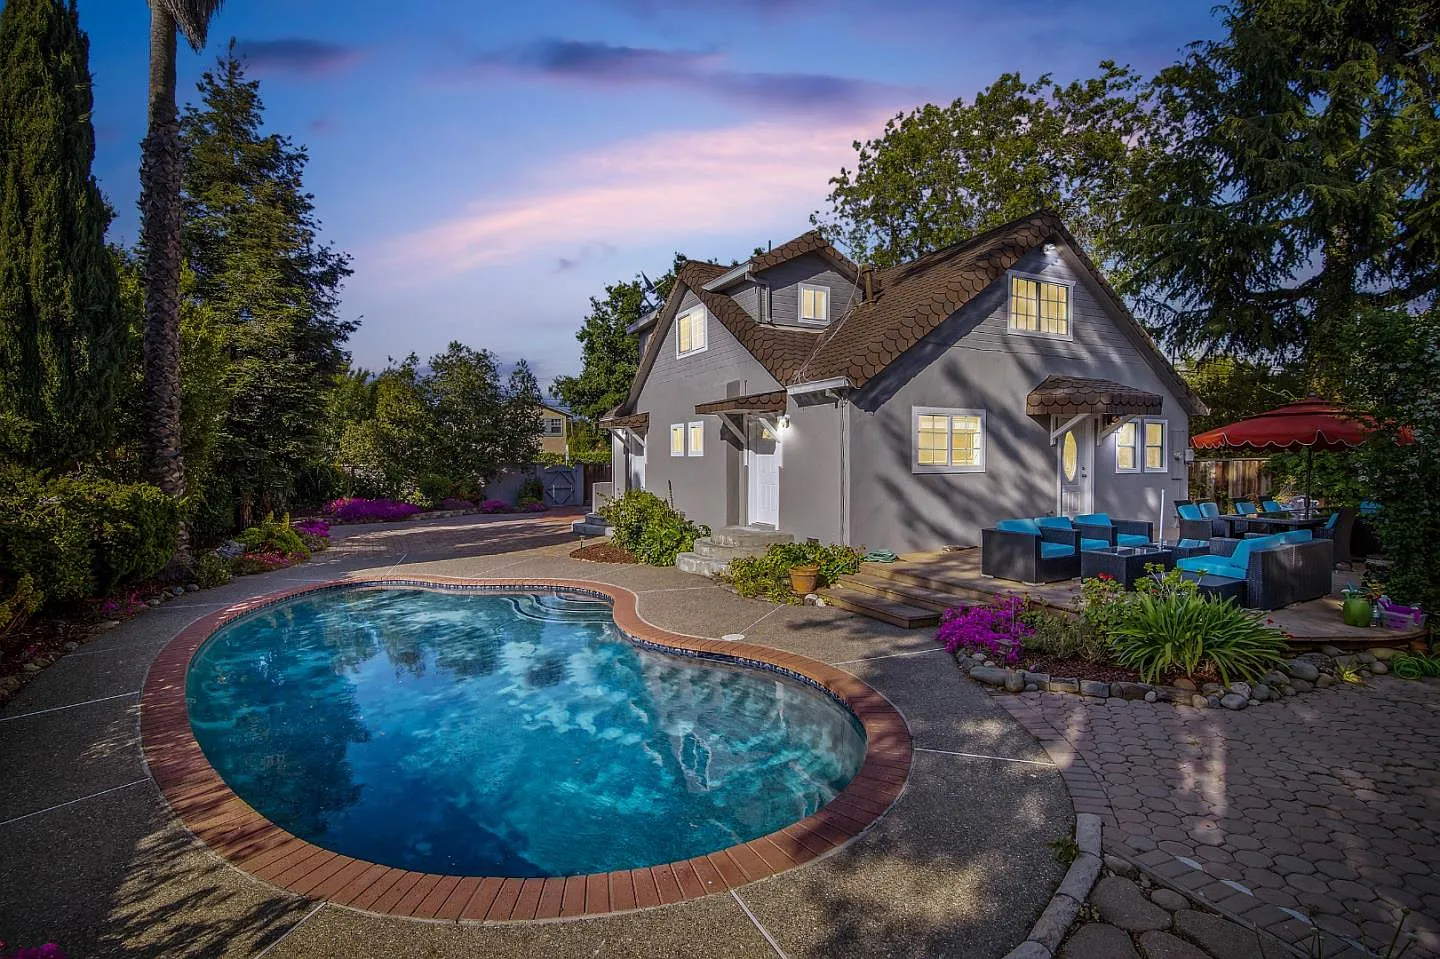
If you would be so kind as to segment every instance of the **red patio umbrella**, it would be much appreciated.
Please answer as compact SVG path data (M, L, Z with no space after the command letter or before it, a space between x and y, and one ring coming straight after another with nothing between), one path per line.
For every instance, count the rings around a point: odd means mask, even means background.
M1203 451L1226 448L1263 453L1270 453L1303 448L1307 451L1306 497L1308 513L1312 499L1310 495L1314 451L1343 451L1360 446L1375 432L1374 428L1332 403L1313 396L1302 401L1281 406L1253 417L1207 431L1191 438L1192 447Z

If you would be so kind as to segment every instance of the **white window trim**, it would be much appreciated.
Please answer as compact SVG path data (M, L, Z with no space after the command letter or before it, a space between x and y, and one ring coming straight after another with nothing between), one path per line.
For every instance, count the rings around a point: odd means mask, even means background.
M687 446L686 439L686 424L680 423L670 425L670 455L673 457L682 457L686 455ZM680 440L677 453L677 445L675 441L678 430Z
M699 354L708 350L708 312L703 304L699 304L677 314L675 321L675 354L678 359ZM699 328L703 341L700 346L684 352L681 351L680 327L683 320L698 313L700 318Z
M1075 312L1075 281L1014 270L1006 273L1005 302L1005 315L1006 330L1008 334L1064 341L1073 341L1076 321ZM1036 330L1028 330L1020 329L1012 325L1011 318L1012 278L1018 278L1067 288L1067 304L1068 312L1067 333L1063 335Z
M829 287L821 284L801 283L797 287L797 322L806 325L828 325L830 321L831 303L832 294ZM819 291L825 294L825 316L821 318L808 318L803 315L804 301L804 293L807 290Z
M687 456L692 457L702 457L704 453L704 421L692 421L687 424L686 434L687 446ZM689 442L694 438L697 427L699 431L699 443L697 448L696 444Z
M1168 456L1169 428L1168 421L1159 417L1149 417L1139 421L1144 424L1138 433L1139 463L1145 473L1170 473ZM1157 423L1162 426L1161 459L1161 467L1150 467L1146 455L1147 449L1145 433L1145 427Z
M985 409L972 409L913 406L912 410L910 435L912 444L911 463L912 474L951 473L982 473L986 471L988 437ZM920 464L918 460L919 448L918 444L919 420L921 415L978 416L980 421L980 437L979 462L975 465L956 465ZM947 442L947 458L953 458L953 425L946 430Z
M1113 448L1115 473L1120 474L1137 474L1143 471L1143 418L1136 417L1116 430L1113 435L1114 439ZM1122 447L1120 437L1123 430L1126 426L1133 427L1133 439L1130 447L1134 455L1134 466L1126 469L1120 465L1119 451Z

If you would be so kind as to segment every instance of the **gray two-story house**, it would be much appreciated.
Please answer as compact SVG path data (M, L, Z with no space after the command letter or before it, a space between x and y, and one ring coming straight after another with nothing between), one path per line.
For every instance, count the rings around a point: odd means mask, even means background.
M1118 518L1162 520L1169 501L1185 495L1188 419L1201 405L1056 217L1043 211L902 265L862 270L812 231L732 268L688 261L664 306L640 323L641 363L627 401L601 421L612 431L615 489L642 487L670 500L693 520L710 525L770 528L804 538L903 551L979 543L981 529L1004 517L1107 512Z

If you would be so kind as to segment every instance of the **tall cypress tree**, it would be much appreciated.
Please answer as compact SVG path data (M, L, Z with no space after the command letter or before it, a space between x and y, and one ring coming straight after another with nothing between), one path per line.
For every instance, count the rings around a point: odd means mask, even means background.
M112 434L111 407L121 373L127 334L119 310L115 269L103 239L112 215L90 171L94 152L91 80L88 68L88 39L80 29L74 0L8 0L0 14L0 457L42 468L64 467L101 449Z
M184 164L182 247L195 282L184 291L187 299L204 304L222 328L229 360L225 380L228 397L215 472L218 485L195 492L213 517L228 499L238 507L240 521L248 521L253 510L285 509L298 473L323 456L327 439L325 415L333 380L349 363L342 345L357 324L337 319L340 286L350 273L348 257L319 242L313 199L302 186L307 153L284 136L263 132L263 107L257 82L247 78L232 48L200 82L201 106L187 108L180 124Z

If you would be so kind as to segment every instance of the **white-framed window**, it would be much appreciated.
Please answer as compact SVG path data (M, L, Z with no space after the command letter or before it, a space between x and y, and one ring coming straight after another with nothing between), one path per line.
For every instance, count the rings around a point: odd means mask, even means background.
M806 284L799 284L799 320L804 323L829 323L829 312L830 292L829 287Z
M1115 469L1117 473L1148 472L1168 472L1167 454L1168 448L1168 424L1164 419L1152 418L1135 418L1115 430Z
M916 473L938 473L983 472L985 468L985 410L926 407L912 407L912 471Z
M674 457L686 456L686 429L685 424L673 424L670 428L670 455Z
M672 424L670 428L670 456L675 457L699 457L704 455L704 421L694 421L688 423Z
M1114 433L1115 449L1115 469L1117 473L1140 472L1140 459L1137 447L1139 435L1139 421L1132 419L1119 427Z
M689 422L687 431L688 437L688 456L693 457L704 456L704 421Z
M1008 328L1010 332L1054 337L1068 339L1072 338L1071 310L1072 284L1011 272L1008 311Z
M703 305L697 305L682 313L676 318L676 357L682 357L706 351L708 345L707 338L706 311Z
M1158 419L1145 419L1143 427L1143 463L1145 472L1168 472L1167 455L1167 434L1168 430L1166 421Z
M550 436L558 436L563 435L564 429L564 420L560 417L545 417L545 435Z

